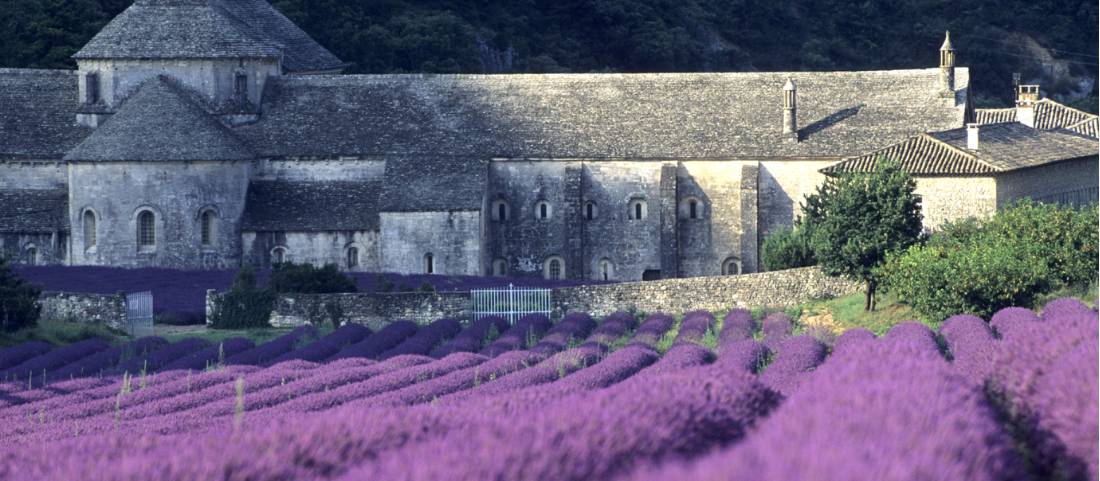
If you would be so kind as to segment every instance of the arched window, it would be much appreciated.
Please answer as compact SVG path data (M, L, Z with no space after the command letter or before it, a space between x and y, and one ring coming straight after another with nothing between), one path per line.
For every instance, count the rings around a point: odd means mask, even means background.
M646 218L648 213L647 210L647 202L643 199L633 199L630 201L628 217L632 220L642 220Z
M614 279L614 264L609 259L605 258L599 261L597 265L597 280L608 281Z
M680 204L679 215L681 219L700 219L704 218L704 203L697 198L693 197L689 197L682 200Z
M435 268L434 255L430 253L424 254L425 273L430 274L434 274L436 270Z
M550 218L552 214L552 209L549 203L545 201L541 201L536 203L536 207L535 212L536 218L540 220L546 220Z
M138 214L137 223L137 242L139 249L153 249L156 245L156 238L155 215L152 211L144 210Z
M491 217L493 221L500 222L508 221L510 214L510 206L504 199L498 199L493 202L491 208Z
M590 201L585 204L584 209L584 216L586 220L594 220L597 215L597 205L593 202Z
M216 224L216 214L211 210L204 210L200 216L200 236L202 246L209 247L214 244Z
M359 249L354 246L347 248L346 259L346 265L348 269L353 269L358 267L360 263L359 254Z
M722 275L737 275L741 273L741 264L740 260L735 257L730 257L725 260L722 265Z
M26 264L31 265L38 265L39 261L38 251L37 247L33 244L28 244L25 248L25 260Z
M83 231L85 252L92 249L97 245L96 217L95 213L91 209L84 211L83 218Z
M503 277L507 275L507 260L501 258L497 258L492 263L492 276Z
M555 256L547 259L544 266L544 278L551 280L559 280L564 279L566 275L564 261L562 258Z
M272 264L281 264L287 262L289 256L289 252L287 248L280 246L273 248L271 254L271 260Z

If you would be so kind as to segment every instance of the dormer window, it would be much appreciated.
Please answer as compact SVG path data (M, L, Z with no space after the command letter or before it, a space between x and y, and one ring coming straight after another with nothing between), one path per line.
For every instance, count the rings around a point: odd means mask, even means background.
M234 98L239 106L244 106L248 104L248 77L246 72L242 71L236 71L234 79Z
M83 104L90 105L96 104L99 100L99 75L95 72L88 72L84 74L85 76L85 86Z

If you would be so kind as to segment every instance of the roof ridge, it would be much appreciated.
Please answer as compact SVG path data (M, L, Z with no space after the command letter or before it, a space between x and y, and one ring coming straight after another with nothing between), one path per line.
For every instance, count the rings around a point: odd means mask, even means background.
M998 172L1003 171L1003 169L983 160L968 150L957 147L949 143L936 138L928 133L926 132L918 135L925 137L933 142L943 146L972 160L982 164ZM1001 124L1008 124L1011 122L998 123ZM953 130L965 130L963 129L950 129ZM997 124L987 124L990 125L999 125Z
M1098 116L1082 110L1059 102L1049 98L1043 98L1038 101L1038 103L1048 103L1058 107L1078 113L1086 117L1085 121L1091 118Z

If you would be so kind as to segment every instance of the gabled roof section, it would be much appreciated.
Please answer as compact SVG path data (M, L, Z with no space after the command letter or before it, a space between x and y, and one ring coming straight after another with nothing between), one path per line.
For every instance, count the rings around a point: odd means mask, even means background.
M1016 108L998 108L996 109L975 109L975 123L984 125L989 124L1011 122L1017 122Z
M680 159L797 157L836 158L861 154L900 141L919 132L963 127L969 74L966 68L958 68L956 98L941 98L937 69L859 72L794 72L754 73L490 75L393 75L289 76L268 80L260 122L235 128L263 157L300 157L384 155L437 157L441 155L512 158L527 157L605 159ZM782 133L782 87L789 77L798 85L799 142L789 142Z
M0 69L0 160L23 159L46 160L59 160L90 133L91 129L77 125L74 121L74 112L78 102L77 76L73 71L17 69Z
M379 227L378 202L381 185L379 181L369 182L325 181L309 182L275 181L254 181L250 183L241 229L246 231L265 232L367 231L377 231Z
M1035 128L1043 130L1055 129L1070 126L1084 121L1097 116L1071 107L1070 107L1049 99L1043 99L1035 103Z
M103 125L98 128L64 158L68 161L160 161L249 160L256 156L234 134L193 100L191 95L169 78L161 76L145 81Z
M63 189L51 189L47 190L0 190L0 233L39 234L69 230L68 211L68 192Z
M381 197L380 210L385 212L481 210L488 177L488 159L463 156L439 156L431 158L388 158L384 175L385 182Z
M241 22L249 26L258 35L269 39L280 46L283 53L283 69L288 72L309 72L339 70L348 65L318 43L304 31L264 0L213 0L211 3Z
M269 39L255 33L248 26L209 4L209 0L138 0L112 20L72 57L79 59L159 59L234 58L276 58L282 55L280 47Z
M863 155L850 158L820 170L826 174L855 173L866 173L875 171L880 160L887 159L897 162L904 171L916 175L953 174L987 174L997 172L997 168L978 159L976 155L939 140L928 134L920 134L897 144Z
M1097 140L1063 129L1046 131L1034 129L1017 122L983 125L979 131L979 150L967 149L967 129L963 128L917 135L898 144L863 155L849 158L821 170L825 174L834 174L873 171L878 160L885 157L899 162L904 170L915 175L975 175L992 174L1068 160L1098 156Z
M1094 116L1095 117L1074 124L1067 127L1067 129L1076 133L1088 136L1094 138L1100 137L1098 134L1098 124L1100 124L1098 117Z

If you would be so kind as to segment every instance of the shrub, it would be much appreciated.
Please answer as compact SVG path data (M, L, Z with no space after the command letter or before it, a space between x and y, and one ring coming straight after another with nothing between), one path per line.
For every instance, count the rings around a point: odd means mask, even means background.
M782 227L770 234L765 240L761 249L761 254L764 270L771 271L810 266L817 264L810 238L804 227L799 226L794 228Z
M215 299L212 311L211 322L211 327L218 329L233 329L263 327L269 327L269 320L276 294L269 289L261 289L257 287L254 271L247 267L239 271L230 290Z
M15 275L6 259L0 258L0 330L11 332L26 327L30 327L36 324L40 313L40 306L36 303L41 292L40 289L28 283Z
M269 283L269 288L278 293L305 293L312 294L357 292L356 282L351 278L338 271L335 265L331 264L318 268L310 264L302 264L285 263L274 266Z

